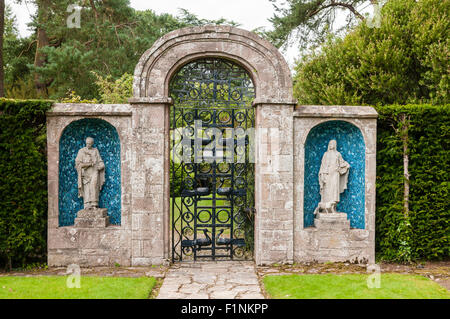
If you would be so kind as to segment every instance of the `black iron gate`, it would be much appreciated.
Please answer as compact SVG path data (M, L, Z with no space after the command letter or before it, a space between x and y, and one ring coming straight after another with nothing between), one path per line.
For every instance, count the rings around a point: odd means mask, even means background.
M255 94L253 84L247 72L235 63L222 59L211 58L198 60L183 66L172 79L170 85L170 94L174 101L170 116L171 126L171 211L172 261L207 259L218 260L248 258L252 253L254 185L253 145L254 111L251 104Z

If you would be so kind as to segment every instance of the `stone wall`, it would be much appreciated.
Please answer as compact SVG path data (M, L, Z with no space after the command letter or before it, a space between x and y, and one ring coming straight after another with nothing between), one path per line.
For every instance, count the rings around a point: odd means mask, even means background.
M76 104L55 104L48 114L49 204L48 241L49 266L55 266L76 263L82 265L146 265L163 263L170 257L169 214L169 150L168 112L171 101L147 100L143 102L121 105ZM293 105L275 104L256 104L256 131L255 200L257 213L255 223L255 259L257 264L290 263L297 261L348 261L374 262L375 211L375 177L376 113L371 107L343 107L299 106L295 111ZM59 138L67 125L81 118L97 118L105 120L116 128L121 140L121 225L94 228L69 226L58 227L58 176ZM361 130L365 144L365 194L364 229L350 229L344 221L337 222L333 228L315 221L315 227L304 227L304 161L305 142L310 130L318 124L337 119L351 123Z
M47 114L48 178L48 266L57 266L75 264L88 266L105 265L113 265L117 262L121 265L131 265L131 173L132 155L131 142L132 124L131 117L132 113L130 105L80 104L68 104L56 103ZM59 213L58 201L59 195L59 141L63 131L70 123L85 118L97 118L106 121L115 127L120 138L121 174L121 226L112 225L102 228L80 227L70 226L60 227L58 219Z
M147 102L139 104L108 105L90 104L55 104L47 115L49 184L48 261L50 266L67 265L73 263L92 266L101 265L140 265L163 264L168 257L168 218L169 208L166 194L169 189L168 181L168 105L158 101L151 103ZM59 139L64 128L72 122L82 118L97 118L105 120L117 129L121 143L121 224L104 227L77 227L73 225L62 227L58 224L58 173Z
M376 123L377 113L372 107L340 106L298 106L293 114L294 118L294 238L294 261L299 262L316 260L320 262L333 261L356 261L373 263L375 259L375 194L376 172ZM352 229L338 223L331 227L324 225L320 227L308 227L304 227L304 194L309 190L304 188L304 173L305 143L310 130L321 123L334 120L340 120L348 122L358 127L364 137L365 147L365 194L364 229Z
M256 97L252 104L256 107L255 158L255 260L257 264L287 263L315 260L322 261L347 260L374 261L375 211L375 169L376 113L371 107L348 107L296 106L292 96L292 82L288 66L276 48L253 33L232 27L206 26L176 30L164 36L143 54L135 70L133 87L134 95L127 104L117 105L95 104L55 104L48 114L48 180L49 202L48 225L48 262L50 266L74 264L90 266L119 264L124 266L162 264L171 258L170 218L169 151L169 109L172 102L169 96L169 80L181 66L198 58L215 57L232 60L246 69L254 82ZM120 138L121 182L121 224L102 227L58 226L58 174L59 142L63 129L72 122L84 118L100 118L114 126ZM325 221L319 221L315 227L305 228L303 224L304 214L303 210L305 141L309 131L318 124L335 119L351 122L362 131L366 148L365 159L365 229L349 229L346 220L337 221L339 230L329 228Z

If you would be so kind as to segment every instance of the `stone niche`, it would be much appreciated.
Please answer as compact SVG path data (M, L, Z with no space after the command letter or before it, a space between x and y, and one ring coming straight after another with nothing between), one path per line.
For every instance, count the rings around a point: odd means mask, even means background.
M79 218L82 216L74 216L83 209L83 199L78 196L77 177L77 172L75 169L75 160L78 150L85 146L85 140L88 136L94 138L94 147L98 149L101 157L105 165L105 181L101 190L99 200L99 207L108 209L108 216L98 218L108 217L110 225L121 225L121 174L120 170L121 164L120 139L116 128L107 121L99 118L86 118L78 120L72 122L64 128L59 141L59 213L59 226L67 226L74 225L74 221L75 217Z
M48 176L49 206L48 215L48 266L65 266L71 264L77 264L81 266L99 266L119 264L130 265L131 247L130 198L122 195L130 188L129 168L130 162L130 140L131 114L130 105L68 104L60 104L56 103L47 114ZM83 199L78 197L77 174L75 167L75 158L79 149L85 146L86 137L94 137L94 147L98 149L105 166L105 180L99 198L99 209L83 209Z
M373 263L375 259L375 223L376 125L377 113L372 107L339 106L298 106L294 112L294 260L298 262L312 261L325 262L329 261L333 262L344 261L366 263ZM340 200L337 206L337 213L318 212L316 209L320 201L319 171L322 157L327 149L330 140L337 140L337 150L350 165L347 187L340 195Z

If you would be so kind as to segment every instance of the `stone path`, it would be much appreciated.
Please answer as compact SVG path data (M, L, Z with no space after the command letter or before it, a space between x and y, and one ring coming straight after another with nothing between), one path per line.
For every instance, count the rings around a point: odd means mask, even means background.
M261 290L255 268L254 263L247 261L229 261L209 262L185 262L173 265L167 272L163 283L159 291L157 299L263 299L264 297Z

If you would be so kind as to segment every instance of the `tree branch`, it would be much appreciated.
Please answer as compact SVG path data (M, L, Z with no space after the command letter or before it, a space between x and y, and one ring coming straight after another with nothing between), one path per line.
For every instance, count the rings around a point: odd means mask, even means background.
M94 11L96 24L97 24L98 20L98 11L97 11L93 0L89 0L90 4L91 7L93 11Z
M33 44L37 42L37 40L33 40L32 43L31 41L27 49L22 50L18 56L19 59L21 57L23 53L28 52Z
M357 17L362 20L365 20L365 17L358 12L353 5L346 3L340 2L336 2L333 0L332 0L330 4L320 7L312 12L308 14L308 17L311 17L324 10L328 8L335 7L341 7L345 8L349 10ZM374 0L372 1L376 1L378 0Z

